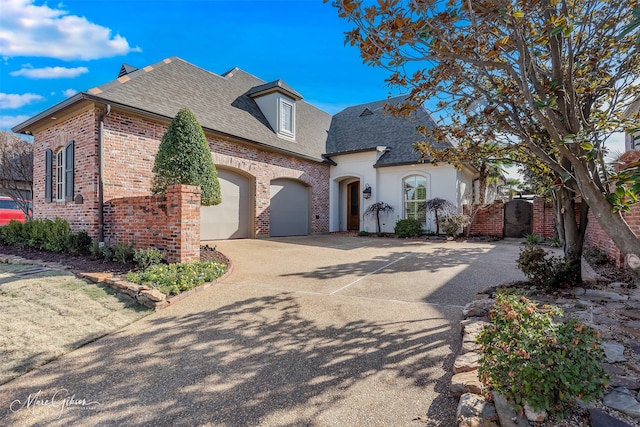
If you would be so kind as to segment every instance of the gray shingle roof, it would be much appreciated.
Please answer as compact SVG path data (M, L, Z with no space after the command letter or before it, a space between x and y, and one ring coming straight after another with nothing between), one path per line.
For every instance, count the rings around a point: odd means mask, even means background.
M425 138L416 131L417 125L421 124L430 127L436 126L435 121L423 106L418 109L407 118L399 118L384 112L384 104L399 105L406 97L397 97L345 108L333 117L327 141L327 156L344 153L373 150L380 146L386 146L389 150L381 156L375 166L386 166L417 163L421 161L421 156L413 150L413 144Z
M92 95L103 100L122 104L172 119L181 108L187 107L193 111L203 128L255 142L321 161L331 119L329 114L303 101L296 101L296 133L295 142L279 138L273 130L255 102L248 94L257 87L273 85L236 68L220 76L186 62L176 57L172 57L151 66L133 71L116 80L88 91ZM285 84L280 87L299 95Z
M291 88L291 87L281 80L270 82L253 88L246 94L253 98L265 94L275 91L279 91L284 93L293 99L300 100L304 97L297 92Z

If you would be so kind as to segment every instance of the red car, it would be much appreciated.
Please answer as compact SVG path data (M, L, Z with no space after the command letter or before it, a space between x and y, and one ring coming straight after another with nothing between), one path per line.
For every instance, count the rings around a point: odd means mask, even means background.
M19 208L17 204L12 198L0 196L0 226L7 225L12 220L16 220L24 223L26 219L24 212Z

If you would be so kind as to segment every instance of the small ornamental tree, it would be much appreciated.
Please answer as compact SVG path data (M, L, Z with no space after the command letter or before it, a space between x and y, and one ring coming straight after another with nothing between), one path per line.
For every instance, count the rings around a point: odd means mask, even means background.
M377 202L370 205L364 212L364 216L374 216L376 219L377 228L377 232L380 233L381 231L380 219L380 215L386 215L393 212L394 208L390 205L384 202Z
M202 190L201 197L201 205L206 206L216 205L221 202L220 187L215 166L213 162L209 147L203 131L194 114L187 108L182 108L172 121L162 138L153 169L154 177L151 191L156 194L164 192L168 186L183 184L200 186Z

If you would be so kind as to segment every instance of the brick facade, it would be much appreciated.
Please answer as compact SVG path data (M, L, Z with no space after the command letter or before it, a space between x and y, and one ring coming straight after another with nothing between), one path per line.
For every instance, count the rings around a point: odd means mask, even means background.
M67 120L61 121L34 135L34 146L33 213L35 218L54 218L59 217L67 220L73 230L78 231L84 229L94 238L98 235L98 151L98 111L90 108ZM74 140L74 195L82 195L83 204L61 201L45 202L45 151L50 148L54 155L68 143ZM56 198L55 192L56 172L53 167L54 198Z
M594 215L590 211L585 240L585 246L595 246L615 261L617 267L624 267L624 257L614 243L599 225ZM640 237L640 205L636 204L632 206L630 211L622 214L623 218L635 234ZM618 169L629 163L639 161L640 159L640 151L632 150L634 151L628 151L621 156L618 161L620 163L615 167Z
M99 234L98 167L99 118L105 111L94 105L85 108L83 112L34 134L34 217L39 218L52 218L59 217L67 220L75 232L85 228L94 239ZM122 203L133 203L138 210L145 203L155 204L148 199L144 202L130 198L149 196L153 175L152 170L155 158L162 136L167 129L168 123L130 115L114 110L105 117L102 137L103 151L103 198L105 205L116 211L105 212L105 229L108 233L109 241L128 241L132 234L143 236L143 230L131 230L126 233L120 221L124 221ZM300 181L311 189L311 228L313 233L329 232L329 166L319 162L260 148L248 143L233 142L211 135L206 135L217 166L238 171L252 179L255 199L253 216L255 236L268 236L270 232L270 184L273 179L286 178ZM44 198L45 150L50 148L54 153L71 140L75 140L74 183L74 196L82 195L83 203L56 201L47 204ZM127 221L134 227L141 222ZM180 223L188 222L189 218L183 218Z
M555 233L555 221L553 203L545 201L543 198L536 197L533 202L532 227L532 234L538 235L547 238L553 237Z
M117 242L134 243L136 247L144 248L149 247L154 247L164 251L167 260L171 262L188 262L197 261L200 256L200 188L196 186L178 185L167 188L166 194L111 199L104 207L105 217L105 243L113 245Z
M477 205L472 208L477 210L472 223L470 233L473 235L489 236L502 238L504 234L504 203L499 200L489 206L480 208ZM465 214L469 214L469 209L468 205L464 205Z

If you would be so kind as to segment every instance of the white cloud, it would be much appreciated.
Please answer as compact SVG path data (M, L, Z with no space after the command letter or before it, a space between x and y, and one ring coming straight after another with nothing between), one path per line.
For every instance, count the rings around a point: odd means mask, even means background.
M0 109L15 109L20 108L31 103L40 101L44 99L42 96L35 94L31 93L19 94L12 94L0 93Z
M12 116L4 115L0 115L0 129L9 129L16 125L21 123L27 120L31 116L25 115Z
M6 57L29 56L55 58L65 60L87 60L124 55L133 51L140 51L139 47L131 48L126 39L118 34L113 35L111 29L88 21L85 17L70 15L67 10L49 8L46 4L40 5L35 5L33 0L0 0L2 12L0 16L0 55Z
M73 89L69 88L70 89L67 89L62 92L65 97L70 97L78 93L78 90Z
M73 78L86 73L89 71L87 67L68 68L55 66L57 67L32 68L30 67L24 67L19 70L10 72L9 75L16 77L20 76L35 79L45 79L68 78Z

